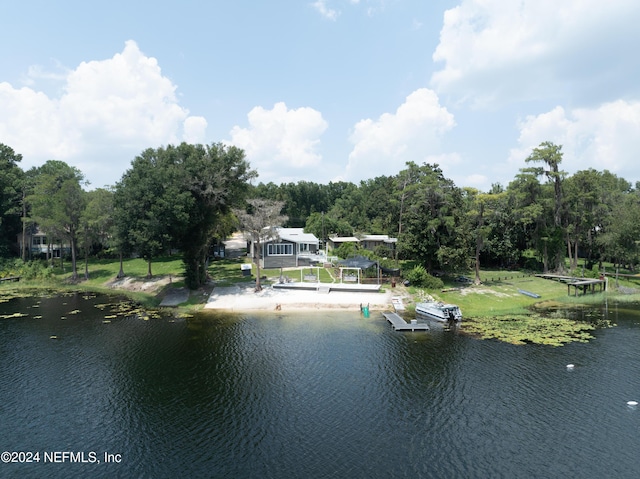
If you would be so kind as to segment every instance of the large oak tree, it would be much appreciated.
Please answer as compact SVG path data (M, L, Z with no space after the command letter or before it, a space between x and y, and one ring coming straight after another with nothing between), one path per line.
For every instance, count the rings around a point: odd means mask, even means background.
M116 212L116 224L122 247L134 250L146 258L149 264L148 274L151 275L151 259L172 248L182 251L185 268L185 280L188 287L197 288L207 280L207 261L209 245L219 223L244 196L248 187L248 181L256 175L250 168L242 150L232 146L228 147L220 143L208 145L182 143L177 146L170 145L154 149L148 149L133 160L131 167L116 186L114 201Z

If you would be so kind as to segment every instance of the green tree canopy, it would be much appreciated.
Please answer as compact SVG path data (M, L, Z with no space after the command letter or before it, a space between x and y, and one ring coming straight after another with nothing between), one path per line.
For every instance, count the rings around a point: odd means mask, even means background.
M21 186L24 179L24 173L17 164L23 159L21 155L16 153L13 149L6 145L0 143L0 257L5 257L9 255L10 249L10 245L14 243L16 236L20 229L20 216L22 199L21 190Z
M31 206L32 219L51 237L67 240L70 246L72 262L72 279L77 280L77 267L76 260L78 240L78 233L82 215L85 205L85 199L81 184L84 180L84 176L80 170L61 161L50 160L40 167L35 169L33 189L27 200Z
M469 267L471 237L466 226L463 192L449 179L445 178L440 168L436 165L425 164L416 171L418 184L413 194L406 201L403 223L403 232L399 238L399 254L404 258L419 259L431 272L435 269L452 270Z
M210 242L216 230L216 226L244 196L248 188L248 181L255 176L244 156L244 152L236 147L227 147L221 143L206 145L183 144L146 150L133 160L131 167L116 186L114 201L116 212L116 225L122 248L135 250L148 260L151 276L151 259L171 248L178 248L182 253L185 266L186 284L191 288L197 288L207 280L207 257Z

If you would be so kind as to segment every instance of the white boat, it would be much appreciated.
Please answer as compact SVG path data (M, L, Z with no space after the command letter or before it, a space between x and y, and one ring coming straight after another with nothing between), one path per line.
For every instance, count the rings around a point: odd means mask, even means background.
M462 314L460 309L458 306L451 304L447 304L439 302L422 302L416 304L416 313L422 314L438 321L444 322L453 321L458 322L462 321Z

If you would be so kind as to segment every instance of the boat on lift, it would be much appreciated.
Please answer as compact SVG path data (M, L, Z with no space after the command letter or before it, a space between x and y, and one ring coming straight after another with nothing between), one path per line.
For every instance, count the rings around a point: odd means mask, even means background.
M459 307L456 305L432 301L434 302L423 302L417 303L415 309L416 313L421 314L441 322L462 322L462 313Z

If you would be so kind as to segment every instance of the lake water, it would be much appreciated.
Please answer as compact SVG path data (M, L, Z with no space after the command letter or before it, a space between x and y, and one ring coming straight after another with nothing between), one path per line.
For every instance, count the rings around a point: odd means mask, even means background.
M442 478L637 478L640 474L640 409L626 405L628 400L640 401L640 313L637 308L610 305L606 311L591 311L592 315L612 319L618 327L598 330L592 342L561 347L521 346L478 340L451 332L396 333L378 312L365 320L357 313L308 313L292 315L239 315L200 314L194 319L111 317L109 298L77 295L58 298L16 299L0 304L0 316L21 312L28 316L0 319L0 451L39 452L39 462L0 464L0 477L82 478L86 477L159 478L378 478L401 477Z

